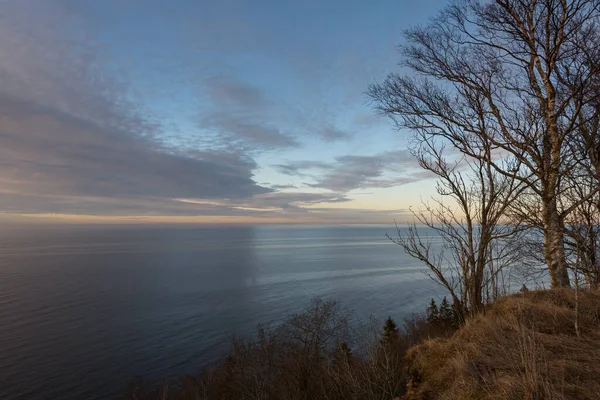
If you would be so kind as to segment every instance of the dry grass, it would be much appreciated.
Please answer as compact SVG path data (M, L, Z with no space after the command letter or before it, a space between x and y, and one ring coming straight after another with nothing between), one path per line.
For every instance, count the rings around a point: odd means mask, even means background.
M573 290L535 291L507 297L498 301L488 308L485 313L472 319L450 338L429 340L410 349L406 357L410 380L406 398L415 400L438 399L458 400L467 399L600 399L600 292L581 291L579 295L579 313L580 337L575 332L575 294Z

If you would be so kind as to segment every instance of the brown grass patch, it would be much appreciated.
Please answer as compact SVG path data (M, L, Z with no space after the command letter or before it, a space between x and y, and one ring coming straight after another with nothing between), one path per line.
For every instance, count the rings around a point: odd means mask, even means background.
M448 339L429 340L409 350L406 359L410 377L409 390L406 398L415 400L436 399L600 399L600 292L579 291L579 313L580 337L575 332L575 290L533 291L501 299L488 308L485 313L469 320L465 326Z

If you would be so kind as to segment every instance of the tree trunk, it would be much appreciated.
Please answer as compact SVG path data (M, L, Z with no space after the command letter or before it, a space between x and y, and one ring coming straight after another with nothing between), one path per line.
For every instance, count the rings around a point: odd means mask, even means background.
M471 281L470 294L470 301L471 313L475 314L479 312L483 309L483 287L484 289L483 280L483 265L478 263L478 265L473 267L474 271L473 275L474 275Z
M588 257L589 257L587 266L588 270L590 284L589 287L593 289L598 288L599 279L600 277L598 272L600 269L598 264L597 251L597 241L598 239L596 230L595 232L594 222L589 222L590 228L590 232L588 240Z
M552 288L565 287L570 287L570 282L567 269L567 265L564 245L563 226L557 207L555 197L544 201L543 208L544 248L544 253L546 264L549 270Z

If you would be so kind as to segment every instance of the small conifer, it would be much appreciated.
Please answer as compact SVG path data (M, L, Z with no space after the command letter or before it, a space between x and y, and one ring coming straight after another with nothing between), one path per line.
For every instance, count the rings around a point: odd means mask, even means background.
M338 346L337 350L335 354L335 359L336 363L341 364L348 363L352 357L352 352L350 347L348 346L346 342L341 342Z
M381 342L383 344L390 344L398 338L399 332L397 325L390 316L389 316L384 325L383 330Z
M434 299L432 297L430 304L427 309L427 321L428 323L435 324L439 323L440 319L440 315L437 304L436 303Z
M453 326L455 322L455 317L453 309L447 300L446 297L444 297L440 306L439 311L439 318L442 323L449 326Z

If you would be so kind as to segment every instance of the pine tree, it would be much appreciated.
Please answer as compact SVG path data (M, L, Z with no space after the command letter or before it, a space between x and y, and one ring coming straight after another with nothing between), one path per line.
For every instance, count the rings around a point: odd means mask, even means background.
M440 314L436 303L434 299L432 298L429 306L427 309L427 322L431 324L435 324L439 323L440 319Z
M455 322L455 317L453 308L451 307L446 298L447 297L444 297L440 306L439 311L439 318L442 323L449 326L454 326Z
M352 353L351 349L347 344L346 342L341 342L338 346L335 353L335 358L336 365L340 366L346 364L350 361L352 357Z
M397 325L390 316L389 316L384 325L383 330L381 342L384 345L389 344L397 340L399 335L399 331Z

